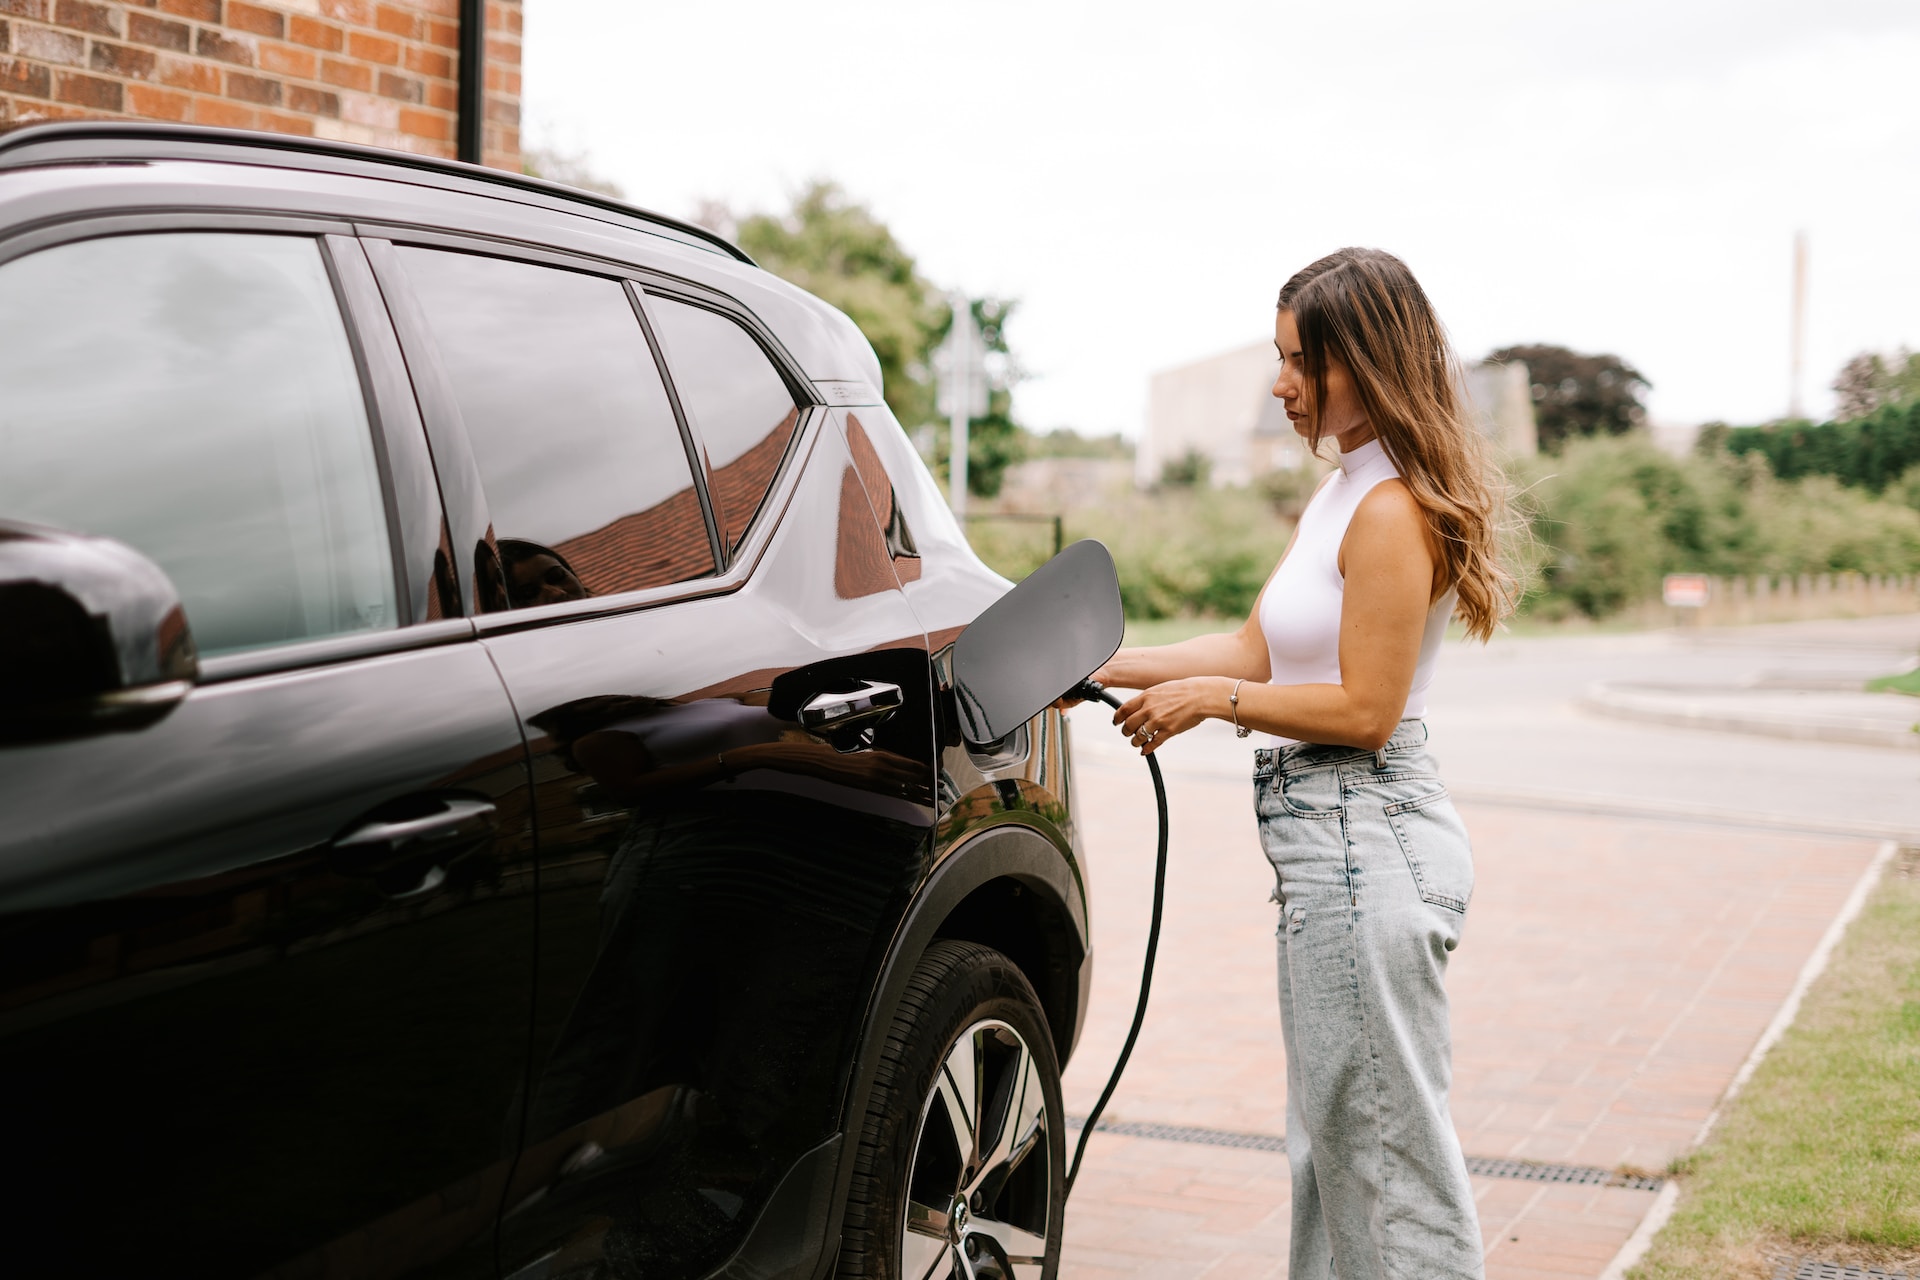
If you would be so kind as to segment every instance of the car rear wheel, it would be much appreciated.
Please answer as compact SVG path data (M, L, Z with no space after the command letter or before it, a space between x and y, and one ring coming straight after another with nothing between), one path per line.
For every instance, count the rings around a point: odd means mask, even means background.
M1045 1016L1025 976L1005 955L978 944L941 940L922 957L894 1017L861 1132L840 1255L839 1274L845 1280L1052 1280L1058 1269L1063 1212L1064 1133L1058 1069Z

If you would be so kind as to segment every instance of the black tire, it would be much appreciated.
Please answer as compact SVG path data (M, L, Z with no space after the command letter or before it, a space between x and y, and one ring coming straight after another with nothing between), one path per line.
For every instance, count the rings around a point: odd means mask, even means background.
M1058 1272L1064 1204L1065 1128L1058 1067L1046 1018L1026 977L1004 954L980 944L939 940L921 957L893 1019L862 1125L837 1266L840 1280L1052 1280ZM972 1082L963 1079L969 1057L974 1065ZM961 1122L984 1114L984 1123Z

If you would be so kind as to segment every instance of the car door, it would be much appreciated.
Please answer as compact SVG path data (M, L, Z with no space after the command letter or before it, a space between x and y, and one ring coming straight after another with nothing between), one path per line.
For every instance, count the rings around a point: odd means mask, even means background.
M749 317L706 295L650 293L633 281L441 246L376 252L397 315L414 318L407 351L442 367L450 401L437 410L468 437L485 494L507 598L480 624L529 737L539 827L541 944L527 1131L501 1226L502 1270L540 1276L694 1276L756 1246L768 1273L823 1247L846 1074L876 963L925 860L932 814L932 701L924 634L904 602L885 538L841 435L826 413L806 403Z
M147 221L148 234L70 233L68 240L0 263L0 515L118 539L160 565L176 587L202 658L200 683L163 719L134 731L0 745L0 1096L10 1185L0 1212L8 1271L36 1275L493 1275L493 1229L512 1154L527 1050L536 919L528 778L518 722L492 663L460 610L428 451L369 267L352 236L226 214L212 231L181 215Z

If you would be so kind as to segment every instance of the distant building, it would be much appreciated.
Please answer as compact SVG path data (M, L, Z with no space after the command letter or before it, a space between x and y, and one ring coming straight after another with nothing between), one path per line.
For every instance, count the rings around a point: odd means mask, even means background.
M1689 456L1694 450L1702 429L1702 424L1649 421L1645 427L1654 444L1663 451L1675 457Z
M1214 485L1244 485L1269 472L1299 468L1311 461L1279 402L1270 393L1277 370L1271 342L1262 342L1157 373L1150 380L1147 425L1135 451L1134 480L1141 488L1158 483L1164 468L1194 451L1206 459ZM1528 373L1524 365L1480 363L1468 367L1466 389L1475 424L1509 454L1537 453L1537 437Z
M1522 362L1495 363L1489 361L1469 365L1466 370L1466 391L1475 424L1508 455L1526 456L1538 453L1537 428L1528 367Z

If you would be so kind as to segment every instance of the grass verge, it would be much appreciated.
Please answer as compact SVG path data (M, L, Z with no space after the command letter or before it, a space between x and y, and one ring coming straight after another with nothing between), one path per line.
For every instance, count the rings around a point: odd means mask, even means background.
M1129 647L1143 647L1175 643L1203 635L1236 631L1244 620L1218 617L1194 617L1188 618L1140 619L1131 618L1127 620L1123 644Z
M1828 1260L1900 1270L1920 1267L1920 862L1911 848L1898 856L1802 1005L1799 1016L1728 1110L1704 1148L1675 1167L1683 1188L1679 1204L1645 1259L1629 1273L1633 1280L1763 1280L1774 1273L1770 1256L1812 1255Z
M1920 697L1920 668L1902 674L1881 677L1868 682L1867 691L1886 691Z

